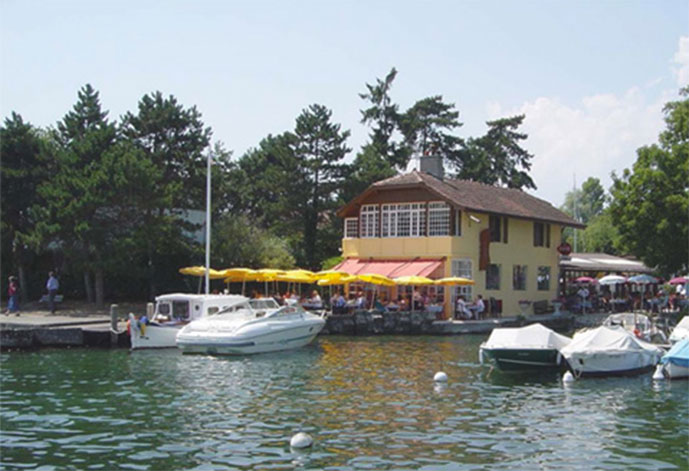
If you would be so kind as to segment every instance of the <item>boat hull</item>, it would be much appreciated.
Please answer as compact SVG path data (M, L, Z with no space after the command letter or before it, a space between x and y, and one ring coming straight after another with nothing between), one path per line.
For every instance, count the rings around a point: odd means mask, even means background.
M659 357L655 355L651 355L647 353L636 353L632 354L628 352L615 353L615 352L595 352L587 355L579 354L567 357L567 362L569 370L578 377L633 376L650 372L658 362Z
M673 379L689 379L689 368L669 362L662 366L662 371L666 378Z
M324 321L319 318L319 322L312 322L299 326L281 328L277 327L266 332L244 335L224 335L220 334L190 335L181 335L177 337L177 346L186 354L235 355L242 355L273 352L299 348L311 343L325 325Z
M484 359L494 364L500 369L504 371L515 371L552 369L556 369L562 366L561 358L557 349L539 349L517 348L489 348L481 347L480 353Z
M184 325L169 325L169 326L152 323L144 326L139 326L138 321L130 318L130 341L132 350L149 349L176 348L176 336Z

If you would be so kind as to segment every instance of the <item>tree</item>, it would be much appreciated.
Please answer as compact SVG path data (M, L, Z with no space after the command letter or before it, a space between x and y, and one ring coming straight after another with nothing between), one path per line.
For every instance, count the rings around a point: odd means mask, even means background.
M392 103L389 93L398 71L393 67L384 80L376 79L376 85L365 84L369 92L360 94L359 97L369 102L371 106L365 110L361 110L362 116L361 123L371 126L370 141L367 145L369 152L375 152L386 161L389 166L401 169L406 168L410 154L410 149L401 142L395 140L394 135L399 132L401 116L397 104Z
M142 259L149 286L149 297L157 295L157 286L170 272L170 260L189 258L195 250L190 235L197 227L186 221L187 210L205 208L206 156L203 151L209 146L211 131L201 122L201 116L195 107L185 109L172 95L166 98L159 92L145 95L139 102L137 114L127 113L123 118L121 127L122 133L158 171L141 191L143 204L141 208L142 220L136 249Z
M297 171L294 176L295 203L300 210L300 215L303 222L303 242L297 255L297 260L308 267L317 268L321 259L330 254L339 243L337 230L326 231L327 226L332 225L334 211L337 207L338 196L346 174L346 167L343 163L343 159L350 150L346 145L346 141L350 134L349 131L341 131L341 126L331 122L332 112L324 106L315 104L304 109L296 121L293 149L297 164Z
M8 266L14 266L19 277L21 299L25 302L28 294L28 285L26 281L26 265L31 254L27 246L34 223L30 214L30 208L37 203L37 187L48 175L41 157L43 142L38 130L23 120L19 114L12 112L11 116L5 120L0 130L0 174L2 179L0 205L2 216L0 223L3 259L7 261L9 256L11 264L3 263L3 271L9 271ZM6 272L0 279L7 280Z
M494 185L501 185L516 189L531 188L535 190L536 186L527 171L531 168L531 160L533 156L520 146L520 142L528 138L526 134L518 132L517 129L523 122L525 115L520 115L487 122L488 130L486 134L478 138L470 138L459 151L449 155L452 164L457 170L457 177Z
M419 157L432 154L441 156L446 159L452 159L462 142L461 138L450 133L463 125L458 120L459 112L455 110L455 105L451 103L444 103L441 96L431 96L418 101L400 117L400 127L405 139L405 143L410 150L410 154Z
M42 202L34 207L34 214L43 216L37 219L34 235L45 243L52 241L58 244L71 261L84 269L86 290L90 294L90 279L88 275L91 271L95 278L95 299L98 306L103 304L104 271L110 251L108 243L111 239L111 214L108 206L117 197L109 183L111 176L106 173L102 165L105 154L111 150L116 141L116 126L107 120L107 111L102 110L98 93L88 83L78 93L78 101L57 125L57 130L54 134L57 145L54 156L56 167L55 175L41 184L37 190Z
M612 222L611 216L609 210L604 210L602 213L592 218L589 222L585 230L581 232L579 251L591 253L604 253L614 255L619 253L618 248L620 244L618 231Z
M357 155L350 168L349 173L344 183L342 198L343 202L348 202L360 194L373 183L396 175L396 171L391 167L388 161L377 152L374 146L370 144L365 144Z
M613 224L618 228L622 245L626 250L640 258L647 266L656 267L664 275L687 271L688 266L689 250L687 242L689 238L689 98L689 86L680 91L681 100L667 103L664 108L666 128L660 135L659 143L637 149L637 159L631 170L625 169L620 178L613 174L612 201L610 207Z
M590 177L582 183L581 190L575 189L566 193L564 205L559 209L581 222L587 224L602 213L608 201L608 198L598 178Z

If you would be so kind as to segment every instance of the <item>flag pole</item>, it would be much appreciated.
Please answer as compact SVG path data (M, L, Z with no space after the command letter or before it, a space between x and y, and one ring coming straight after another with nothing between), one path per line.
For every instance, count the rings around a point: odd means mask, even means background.
M210 209L211 199L211 150L209 150L207 157L206 202L206 223L205 266L205 294L209 295L209 281L210 259L210 247L211 225L211 213Z

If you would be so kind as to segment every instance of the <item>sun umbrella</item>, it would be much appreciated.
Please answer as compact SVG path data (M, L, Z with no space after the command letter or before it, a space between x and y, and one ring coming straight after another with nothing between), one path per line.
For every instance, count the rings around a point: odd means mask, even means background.
M393 280L383 275L375 274L361 274L356 277L361 281L375 285L390 286L396 286Z
M343 277L328 279L321 279L316 283L320 286L342 285L350 283L358 280L359 278L354 275L348 275Z
M316 279L314 275L310 272L299 270L291 270L281 274L276 275L276 280L281 281L291 282L298 283L313 283Z
M409 285L416 286L429 285L434 283L433 280L426 277L411 275L413 276L404 276L396 278L393 280L396 285Z
M680 277L675 277L670 280L668 283L672 285L685 284L689 283L689 276L678 276Z
M286 271L282 270L269 268L265 268L256 270L255 281L264 281L265 285L265 295L268 296L268 282L277 280L279 275L284 275Z
M194 266L192 267L185 267L179 269L179 273L186 275L197 276L201 277L205 276L206 271L205 267L199 266ZM209 278L214 279L220 279L224 277L223 272L211 268L209 271Z
M225 282L229 284L231 282L242 282L242 296L245 292L245 287L246 281L250 281L255 279L256 274L255 270L247 268L238 268L231 268L223 270L225 277Z
M611 285L622 284L627 282L627 278L623 276L617 275L607 275L597 280L602 285Z
M582 276L577 278L573 281L576 283L583 284L596 284L598 281L595 279L590 277L584 276Z
M453 286L474 285L475 281L467 278L459 277L447 277L445 278L438 279L434 281L434 285L449 286Z
M630 283L646 285L644 284L654 284L658 282L658 281L659 280L652 276L645 274L639 274L628 278L628 282Z
M319 281L322 280L335 280L340 278L353 276L346 272L334 270L326 270L315 273L315 277L317 277Z

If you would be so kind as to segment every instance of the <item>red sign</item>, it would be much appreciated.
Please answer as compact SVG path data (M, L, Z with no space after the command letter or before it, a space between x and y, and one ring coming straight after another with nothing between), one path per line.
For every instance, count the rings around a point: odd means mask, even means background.
M562 255L566 256L570 254L572 252L572 248L571 245L566 242L562 242L557 248L557 251Z

